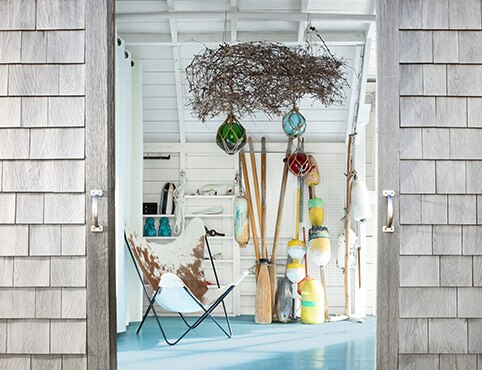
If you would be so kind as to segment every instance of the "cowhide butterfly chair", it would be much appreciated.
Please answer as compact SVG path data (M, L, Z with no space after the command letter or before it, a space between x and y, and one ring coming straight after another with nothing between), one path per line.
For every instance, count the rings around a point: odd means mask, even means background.
M240 275L236 281L225 287L221 287L219 282L202 219L194 217L177 240L167 244L160 244L149 242L134 231L126 230L125 235L126 243L147 297L149 301L149 305L137 330L138 335L151 309L155 317L163 337L167 344L175 346L184 336L197 327L208 317L230 338L232 335L232 331L224 300L247 275L247 271ZM187 327L184 333L174 341L169 341L154 307L155 302L167 311L178 313ZM208 251L217 284L217 289L209 289L202 269L205 244ZM222 305L227 326L227 332L212 315L213 311L221 304ZM190 325L183 314L200 312L201 316ZM142 274L147 280L152 291L150 295L144 284Z

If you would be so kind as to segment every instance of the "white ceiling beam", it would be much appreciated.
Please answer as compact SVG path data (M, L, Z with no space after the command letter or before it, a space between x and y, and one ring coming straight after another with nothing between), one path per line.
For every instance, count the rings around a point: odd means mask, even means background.
M230 30L231 42L233 42L233 43L237 41L237 19L233 18L230 19L230 24L231 28ZM236 13L234 12L238 12L237 4L237 0L231 0L231 12Z
M361 74L362 62L363 57L362 56L363 46L356 46L355 52L354 69L352 79L350 82L351 93L349 99L348 119L345 132L345 142L348 143L348 139L350 134L352 133L355 126L355 120L358 102L359 92L359 86Z
M370 57L371 39L367 38L364 46L357 46L356 53L358 57L355 61L355 68L356 72L352 84L352 88L350 100L349 115L349 119L346 131L346 143L348 140L348 135L357 130L358 118L361 107L365 102L365 98Z
M171 35L171 40L174 44L178 42L178 34L176 20L175 18L169 18L170 31ZM167 0L168 12L173 12L174 10L174 0Z
M220 154L219 149L216 144L212 141L212 133L204 135L206 138L206 142L192 142L181 144L173 142L166 142L161 140L156 142L145 142L143 149L144 153L170 153L183 152L206 153L211 153ZM339 140L336 142L330 142L320 146L318 142L311 140L305 144L305 149L307 152L324 153L344 153L346 149L345 145ZM272 153L286 153L286 138L284 135L283 141L277 142L270 141L266 143L267 152ZM255 143L255 152L261 152L259 145ZM267 134L258 134L261 136Z
M271 20L300 22L298 21L306 21L308 15L311 21L322 21L328 23L332 22L337 23L371 23L375 22L375 15L371 14L352 14L308 12L304 15L299 12L273 12L263 11L257 12L231 11L227 13L228 19L245 20L253 20L264 21ZM173 11L171 12L147 13L125 13L116 15L116 22L155 22L172 19L223 19L226 13L217 11L205 12L195 12Z
M181 77L181 68L179 58L179 46L173 46L173 64L175 80L176 99L178 118L178 123L180 143L183 144L186 142L186 138L184 116L184 109ZM175 18L169 18L171 38L173 45L176 45L178 42L178 33L177 26ZM174 12L174 0L167 0L168 12Z
M174 71L175 81L176 98L178 118L179 131L180 139L180 143L183 144L186 142L186 134L184 116L184 110L182 86L181 75L181 68L179 58L179 46L174 46L173 49Z
M170 39L170 34L164 33L125 33L119 30L119 34L125 39L128 45L162 46L180 46L184 44L190 44L201 43L211 47L216 47L220 43L212 40L222 40L222 33L190 34L178 33L178 43L173 43ZM365 43L365 32L348 31L340 32L331 31L329 32L321 32L323 38L329 46L333 46L356 45ZM238 32L237 41L250 40L261 40L281 42L287 45L298 45L298 41L294 38L292 32L267 33L263 32Z
M308 10L309 2L309 0L300 0L300 14L304 15L305 16L305 20L301 20L299 23L298 36L298 43L301 44L305 41L304 40L306 29L308 25L307 19L308 15L306 15Z

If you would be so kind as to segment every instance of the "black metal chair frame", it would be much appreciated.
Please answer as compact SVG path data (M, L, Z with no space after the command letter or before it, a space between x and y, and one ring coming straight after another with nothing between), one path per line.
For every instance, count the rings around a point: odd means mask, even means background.
M236 287L232 285L214 302L207 308L203 305L198 300L187 287L184 287L185 290L200 307L203 313L193 324L189 324L184 315L180 311L178 313L184 323L188 328L179 338L174 341L169 341L169 340L154 307L156 297L161 290L160 288L153 292L152 297L149 293L144 283L143 275L138 265L135 257L129 245L126 234L124 233L125 242L142 285L145 294L149 302L149 305L136 332L137 336L138 335L151 310L153 313L165 342L169 345L172 346L176 344L182 339L192 330L196 328L208 317L217 325L228 338L231 338L233 334L231 324L227 312L224 300L232 291ZM227 331L223 328L219 322L212 316L212 313L220 304L222 305L227 326ZM209 230L206 228L205 240L207 249L213 270L217 286L219 289L221 287L207 237Z

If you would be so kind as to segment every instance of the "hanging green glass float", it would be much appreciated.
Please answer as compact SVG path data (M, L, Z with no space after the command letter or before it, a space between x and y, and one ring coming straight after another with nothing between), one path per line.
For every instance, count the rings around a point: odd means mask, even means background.
M282 126L285 133L288 137L292 138L296 138L300 136L305 132L306 128L306 121L303 115L301 114L296 106L293 106L292 110L285 115L282 120Z
M230 113L224 122L219 127L217 131L216 138L216 144L224 151L228 154L232 155L236 153L246 144L247 138L246 134L246 130L232 113Z

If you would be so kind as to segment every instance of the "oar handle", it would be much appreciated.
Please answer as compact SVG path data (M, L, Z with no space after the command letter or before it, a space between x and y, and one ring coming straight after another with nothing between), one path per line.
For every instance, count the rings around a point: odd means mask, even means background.
M254 217L254 211L252 203L251 193L248 174L244 152L241 152L240 154L244 180L246 192L246 197L247 199L249 216L251 227L253 239L255 254L256 258L256 262L259 262L260 258L259 246L257 236L257 232L256 225Z
M263 136L261 142L262 146L261 159L261 204L262 208L261 221L262 221L260 227L261 227L262 249L262 255L263 259L267 259L268 257L267 245L266 234L266 140Z
M254 195L255 193L256 204L258 216L258 220L261 231L262 229L262 208L260 192L260 188L258 178L257 166L256 161L254 147L252 137L249 137L248 140L250 150L251 168L253 177Z

